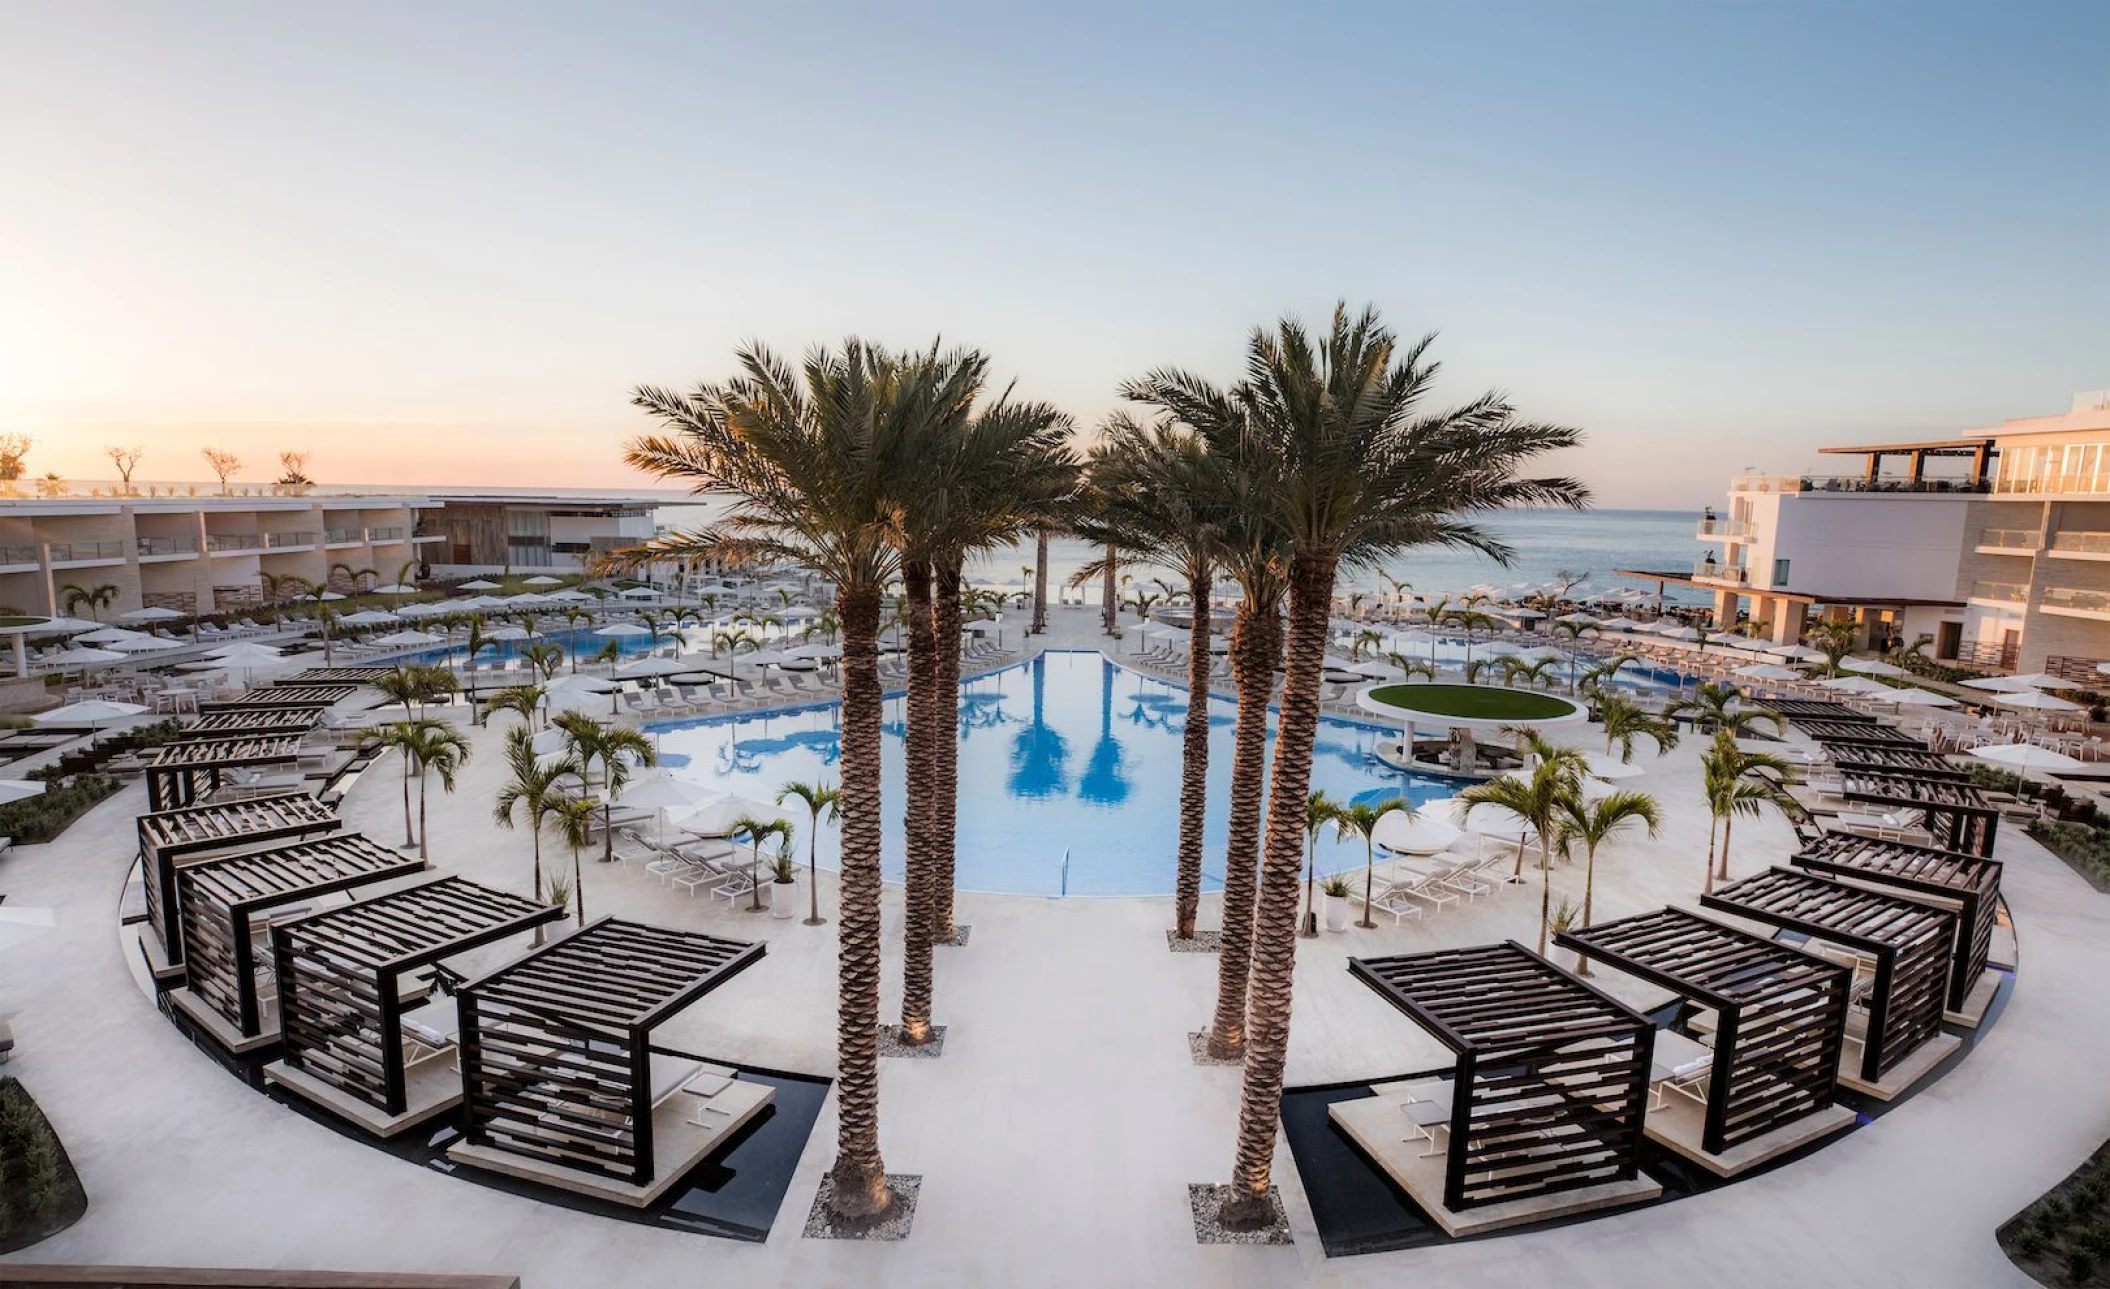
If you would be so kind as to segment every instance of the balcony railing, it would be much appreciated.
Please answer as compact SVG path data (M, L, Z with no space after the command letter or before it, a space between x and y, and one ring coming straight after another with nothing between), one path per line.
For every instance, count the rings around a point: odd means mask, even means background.
M1716 538L1746 538L1753 534L1753 526L1749 521L1723 518L1699 520L1695 536L1701 539Z
M367 528L367 541L372 542L396 542L404 540L406 529L401 526Z
M1871 481L1864 476L1781 476L1743 475L1732 480L1731 490L1739 492L1788 493L1983 493L1990 491L1990 482L1985 480L1947 479L1929 479L1913 480L1888 478Z
M312 531L284 531L265 534L265 545L270 548L284 548L310 546L316 543L316 534Z
M2072 531L2054 533L2051 548L2054 553L2066 553L2096 555L2110 555L2110 532Z
M2026 583L1999 582L1980 580L1973 585L1970 598L2005 603L2025 603L2028 596L2028 588Z
M2110 591L2092 590L2076 588L2048 587L2044 591L2041 607L2047 610L2060 610L2104 614L2110 614Z
M33 545L9 545L0 547L0 565L8 565L35 564L39 562L38 548Z
M138 554L143 557L188 554L196 554L199 548L196 537L182 537L166 538L144 537L136 539Z
M1706 561L1699 561L1694 566L1693 577L1701 579L1739 584L1744 584L1748 579L1747 568Z
M123 542L100 542L53 543L49 548L51 560L55 563L74 562L124 558Z
M363 530L358 528L347 529L326 529L325 534L325 542L332 545L357 543L363 540Z
M264 540L259 534L208 534L206 541L208 551L218 553L261 549Z
M2023 530L1987 528L1980 531L1977 545L1981 548L1993 548L2023 552L2035 551L2042 546L2042 534L2035 530Z

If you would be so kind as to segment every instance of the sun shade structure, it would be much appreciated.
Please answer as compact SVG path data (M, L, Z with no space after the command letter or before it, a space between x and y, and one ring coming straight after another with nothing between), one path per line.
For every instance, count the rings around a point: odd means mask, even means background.
M1761 704L1764 709L1769 710L1799 727L1803 721L1810 720L1826 722L1875 723L1876 718L1845 704L1824 700L1774 699Z
M424 1026L407 1034L403 1021L405 975L451 957L561 919L563 910L455 877L445 877L274 926L272 935L284 1065L393 1117L410 1110L406 1075L408 1046L422 1059L435 1059L446 1051L448 1036ZM429 1114L459 1101L460 1081L452 1076L442 1081L449 1093L419 1108ZM281 1080L301 1091L301 1080Z
M424 863L354 832L246 854L208 860L182 868L177 874L188 994L212 1010L246 1040L264 1035L261 1012L269 982L260 978L260 955L255 936L269 912L327 895L414 874L426 868Z
M1925 748L1925 742L1892 726L1872 721L1814 720L1793 721L1796 728L1815 741L1826 746L1891 746L1909 748Z
M1950 913L1919 903L1776 867L1702 895L1701 906L1842 945L1874 961L1873 981L1865 996L1866 1012L1858 1077L1869 1086L1881 1083L1883 1076L1940 1033L1956 918Z
M179 867L226 851L312 837L335 831L342 825L335 808L305 793L292 792L259 797L239 802L214 803L138 815L136 827L148 918L170 966L180 966L182 957L181 919L176 877Z
M1869 773L1907 776L1961 783L1971 782L1969 772L1949 761L1946 757L1929 749L1889 745L1840 744L1829 748L1829 760L1844 773Z
M314 668L275 679L270 689L295 689L322 686L364 685L377 681L391 674L396 669L391 666L344 666L336 667Z
M351 697L359 689L358 685L336 685L332 686L308 686L289 689L272 688L250 689L233 699L201 704L201 712L207 714L264 710L276 711L305 709L322 710Z
M1942 848L1988 858L1992 855L2000 812L1977 787L1966 781L1937 780L1924 775L1842 771L1842 795L1846 800L1921 811L1927 828Z
M1962 853L1841 833L1824 835L1789 858L1793 866L1852 883L1865 883L1958 912L1960 924L1953 953L1947 1004L1949 1011L1961 1012L1987 965L1998 912L2003 865L1999 861Z
M457 989L464 1096L463 1136L449 1154L473 1163L565 1184L565 1174L584 1175L589 1192L625 1195L618 1187L593 1187L596 1177L639 1189L631 1203L648 1203L656 1180L666 1185L701 1157L692 1152L656 1179L658 1135L681 1126L684 1108L674 1104L655 1114L705 1067L666 1060L649 1046L654 1028L762 959L764 944L647 926L610 917ZM742 1105L738 1123L760 1111L767 1095ZM736 1123L730 1116L710 1148L727 1139ZM760 1085L746 1084L756 1095L770 1092ZM507 1167L510 1158L530 1167Z
M302 738L291 734L233 739L171 743L150 750L142 757L147 779L150 810L163 811L191 805L220 788L226 772L237 769L297 765Z
M1443 1187L1443 1206L1456 1210L1636 1178L1646 1109L1654 1028L1648 1019L1513 941L1501 944L1349 961L1349 970L1457 1055Z
M321 723L323 708L303 706L299 708L268 708L251 710L215 711L202 715L185 727L181 735L182 741L203 741L215 738L304 734Z
M1717 1155L1830 1107L1844 1042L1852 972L1843 965L1680 909L1668 908L1555 936L1555 943L1715 1010L1714 1058L1709 1071L1700 1147Z

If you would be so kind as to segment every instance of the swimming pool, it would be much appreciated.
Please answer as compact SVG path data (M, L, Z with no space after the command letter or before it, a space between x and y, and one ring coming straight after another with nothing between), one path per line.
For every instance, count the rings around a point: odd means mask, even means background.
M1097 896L1169 894L1174 890L1181 739L1187 714L1184 689L1119 668L1095 651L1059 651L962 683L956 876L960 889L1047 895ZM663 761L675 775L767 804L789 780L839 779L838 707L831 705L788 712L652 723ZM1389 770L1371 755L1381 727L1327 718L1317 741L1312 785L1339 799L1381 800L1394 794L1418 802L1455 793L1458 781ZM1214 699L1210 704L1210 798L1204 866L1207 889L1221 888L1235 706ZM897 695L886 703L883 744L884 830L883 873L901 881L903 864L904 702ZM1361 868L1365 856L1360 841L1337 842L1328 828L1319 845L1320 870ZM823 823L819 862L832 868L836 857L836 831ZM795 800L784 813L801 829L795 852L804 860L806 818Z

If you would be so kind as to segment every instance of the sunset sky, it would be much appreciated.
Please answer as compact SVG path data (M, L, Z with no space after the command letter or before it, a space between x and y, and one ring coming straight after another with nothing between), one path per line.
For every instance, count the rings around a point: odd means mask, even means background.
M105 444L145 445L141 478L198 479L204 444L236 449L260 479L279 448L305 449L324 482L616 486L646 482L620 465L631 386L721 376L743 338L792 350L854 332L909 346L936 335L985 348L1022 389L1096 422L1121 379L1169 363L1231 378L1246 330L1288 310L1316 318L1338 297L1378 303L1403 333L1440 327L1448 397L1500 385L1531 415L1584 426L1590 446L1564 462L1612 505L1697 505L1744 465L1798 469L1821 442L1935 434L2066 408L2073 391L2110 386L2109 4L2000 4L990 5L612 6L6 3L0 87L0 428L33 434L32 472L106 479Z

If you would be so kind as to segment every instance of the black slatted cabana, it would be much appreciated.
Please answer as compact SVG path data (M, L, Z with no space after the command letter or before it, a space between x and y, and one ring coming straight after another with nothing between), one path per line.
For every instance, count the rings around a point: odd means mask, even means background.
M1853 882L1863 882L1958 909L1960 923L1953 954L1947 1005L1950 1011L1963 1011L1968 995L1987 967L1992 937L1997 920L2003 865L1998 861L1962 853L1841 833L1828 833L1790 857L1790 864L1814 873Z
M1992 857L2000 812L1973 783L1931 779L1922 775L1842 771L1842 795L1846 800L1920 811L1939 848L1987 858Z
M291 689L251 689L232 699L201 704L200 711L204 714L265 710L325 709L356 694L359 686L348 685L298 687Z
M305 793L294 792L257 797L238 802L212 803L138 815L136 829L148 919L171 966L181 965L182 943L176 874L181 865L227 851L301 839L336 831L342 825L335 807Z
M184 727L181 737L186 741L199 741L215 738L250 737L307 733L321 723L323 708L304 706L295 708L264 708L236 711L214 711L202 715Z
M1842 945L1874 961L1873 979L1866 995L1867 1016L1859 1078L1873 1085L1941 1031L1955 923L1954 915L1926 905L1776 867L1724 886L1700 898L1703 907Z
M1853 972L1845 966L1680 909L1669 908L1557 935L1554 942L1714 1010L1716 1022L1700 1148L1715 1155L1794 1123L1831 1105L1843 1044Z
M1873 721L1826 721L1804 720L1794 722L1795 727L1814 741L1827 746L1886 746L1923 749L1927 746L1924 741L1893 726Z
M1513 941L1500 944L1348 961L1351 972L1456 1054L1442 1203L1451 1211L1635 1179L1646 1112L1654 1028L1647 1018Z
M1969 772L1951 762L1943 755L1926 748L1884 744L1880 746L1840 744L1827 747L1827 755L1831 763L1843 772L1849 773L1902 775L1950 782L1971 783Z
M285 1064L393 1116L408 1109L402 987L405 974L563 918L562 910L457 877L447 877L276 925L272 933Z
M302 738L294 735L268 736L172 743L148 750L143 759L148 786L150 810L165 811L191 805L221 787L224 774L231 770L298 765Z
M766 945L606 918L457 989L464 1092L464 1143L551 1165L597 1174L643 1188L654 1181L654 1083L650 1039L654 1028L761 959Z
M1825 700L1787 699L1771 699L1759 705L1799 727L1805 721L1845 723L1875 723L1878 718L1843 703Z
M178 870L178 886L188 991L232 1025L244 1039L261 1035L259 967L263 965L255 941L259 918L275 909L423 871L425 863L354 832L202 862Z
M302 689L318 687L358 686L372 683L392 673L396 669L390 666L342 666L315 668L276 679L267 688L276 691Z

